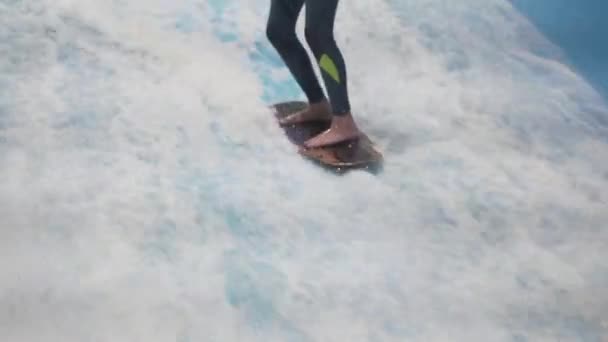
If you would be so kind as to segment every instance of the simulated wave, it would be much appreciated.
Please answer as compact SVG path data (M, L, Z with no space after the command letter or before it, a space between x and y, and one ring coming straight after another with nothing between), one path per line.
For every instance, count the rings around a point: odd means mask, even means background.
M0 256L0 336L7 341L469 341L604 341L608 335L607 198L608 178L608 106L597 82L573 63L564 46L546 34L526 11L505 0L433 1L428 0L350 1L340 4L335 34L347 62L353 115L385 155L385 166L378 176L360 170L337 177L298 156L274 122L266 106L274 102L304 97L264 35L268 1L94 1L0 0Z

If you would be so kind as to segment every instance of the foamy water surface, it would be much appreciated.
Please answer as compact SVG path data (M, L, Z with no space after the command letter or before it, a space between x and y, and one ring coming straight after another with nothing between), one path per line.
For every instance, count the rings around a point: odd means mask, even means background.
M335 35L347 61L353 115L386 156L383 172L375 175L361 170L337 177L298 156L266 109L271 102L304 98L264 35L269 1L186 1L0 0L0 335L3 341L506 341L606 341L608 329L608 105L586 79L569 66L563 53L506 0L433 1L429 0L351 1L340 4ZM302 38L303 20L297 28Z

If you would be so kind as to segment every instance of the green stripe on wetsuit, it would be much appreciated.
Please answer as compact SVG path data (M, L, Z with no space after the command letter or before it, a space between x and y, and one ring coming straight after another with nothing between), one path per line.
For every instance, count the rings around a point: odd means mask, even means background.
M334 114L339 115L350 112L350 106L347 87L347 77L345 65L341 52L337 46L333 34L334 22L338 4L338 0L271 0L271 6L266 31L267 37L277 51L308 98L309 102L318 102L326 97L319 83L308 55L296 34L296 23L302 8L306 4L305 35L306 41L311 49L321 71L322 76Z
M336 66L333 61L327 54L323 54L321 57L320 61L320 65L321 69L328 73L337 83L340 83L340 78L339 73Z

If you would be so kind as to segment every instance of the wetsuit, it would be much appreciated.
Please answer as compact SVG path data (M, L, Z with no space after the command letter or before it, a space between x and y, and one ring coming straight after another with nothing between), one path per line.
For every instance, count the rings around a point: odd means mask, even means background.
M266 32L267 37L282 58L311 103L326 99L323 91L313 70L311 62L304 48L296 36L296 23L300 12L304 4L306 5L305 38L315 57L320 68L324 83L327 89L332 109L334 115L342 115L350 112L350 107L347 89L347 81L345 65L342 54L336 44L333 34L334 21L339 0L271 0L270 12Z

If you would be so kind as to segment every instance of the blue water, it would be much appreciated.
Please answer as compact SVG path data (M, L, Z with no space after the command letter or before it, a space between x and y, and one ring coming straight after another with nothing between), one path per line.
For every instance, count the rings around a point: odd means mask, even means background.
M608 3L601 0L571 1L565 0L539 0L535 1L523 0L510 0L515 7L524 15L549 39L566 53L569 63L580 73L608 100L608 45L605 40L608 35L608 21L606 21L606 13L608 13Z
M605 45L597 45L604 32L600 4L551 1L470 0L466 1L394 0L383 2L352 0L341 5L335 33L347 61L351 99L356 120L386 155L384 170L375 175L359 170L338 177L299 157L273 121L267 104L304 97L264 34L269 1L199 0L65 1L0 1L0 254L0 336L7 341L392 341L606 341L608 336L608 195L608 107L606 103Z

